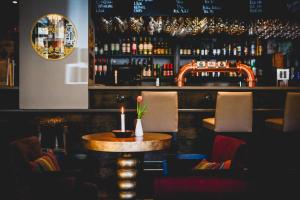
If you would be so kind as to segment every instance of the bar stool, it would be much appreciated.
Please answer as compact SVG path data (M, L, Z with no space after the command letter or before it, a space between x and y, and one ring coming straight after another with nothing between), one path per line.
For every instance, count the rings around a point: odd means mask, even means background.
M265 120L265 122L266 126L272 129L277 131L288 132L295 132L300 131L300 93L291 92L287 92L285 103L284 112L284 114L283 118L270 118Z
M218 92L217 96L216 105L215 118L206 118L202 120L203 126L208 129L212 130L215 132L231 132L250 133L252 132L253 110L253 97L252 92Z
M169 134L172 134L172 140L173 142L171 146L171 151L174 150L178 128L178 92L160 92L146 91L142 91L143 102L147 105L147 109L142 119L142 126L144 132L157 132ZM163 158L159 158L156 160L152 160L154 159L144 161L144 163L150 163L155 164L162 163L162 168L164 175L166 172L166 160ZM149 169L143 168L149 171L154 170L158 169ZM153 154L152 156L156 157Z

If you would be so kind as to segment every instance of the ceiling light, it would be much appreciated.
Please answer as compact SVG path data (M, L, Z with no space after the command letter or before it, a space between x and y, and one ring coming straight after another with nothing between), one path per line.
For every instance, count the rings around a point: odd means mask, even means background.
M18 4L18 1L14 0L11 2L14 4Z

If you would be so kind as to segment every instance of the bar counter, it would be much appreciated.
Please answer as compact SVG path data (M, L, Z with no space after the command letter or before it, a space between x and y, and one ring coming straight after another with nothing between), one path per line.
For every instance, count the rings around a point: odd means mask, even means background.
M41 119L49 117L63 117L69 127L69 133L72 137L71 146L77 151L81 151L83 148L78 142L83 134L109 131L120 128L120 108L122 104L125 108L126 120L126 128L130 129L134 129L134 121L136 117L136 98L143 90L154 91L178 91L178 96L179 128L178 135L180 143L178 148L183 151L191 151L195 148L196 140L205 130L202 126L201 119L214 116L216 101L216 95L218 91L253 91L254 130L254 134L261 134L265 132L264 119L272 117L280 117L283 113L286 92L300 92L300 87L257 87L251 88L247 87L187 86L180 87L172 86L89 86L89 109L19 109L18 102L18 90L0 90L1 96L11 99L6 101L2 98L2 102L10 103L10 106L0 108L0 127L7 128L7 137L18 137L31 131L38 132ZM32 125L33 129L26 131L28 124ZM11 95L15 98L9 98Z
M276 91L280 90L285 91L300 91L300 87L297 86L293 87L284 87L266 86L248 87L244 86L240 87L234 86L181 86L183 87L175 86L114 86L96 85L92 85L94 86L89 86L89 90L213 90L213 91L217 90L219 91L230 90L235 91L233 90L242 91L240 90L247 91L263 90Z

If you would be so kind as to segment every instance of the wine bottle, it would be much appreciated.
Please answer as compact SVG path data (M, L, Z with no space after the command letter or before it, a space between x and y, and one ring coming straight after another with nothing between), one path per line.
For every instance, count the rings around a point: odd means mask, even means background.
M133 55L137 54L137 46L135 37L133 37L132 42L132 46L131 51Z
M142 37L140 37L138 48L139 50L139 54L142 55L143 53L143 48L144 46Z

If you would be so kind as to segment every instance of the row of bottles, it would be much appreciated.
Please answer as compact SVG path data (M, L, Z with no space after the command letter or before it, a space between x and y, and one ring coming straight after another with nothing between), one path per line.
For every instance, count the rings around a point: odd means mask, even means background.
M94 69L95 83L97 84L101 83L106 82L107 77L108 73L108 65L107 67L108 62L107 58L98 58L100 59L96 59L94 67Z
M95 55L121 54L128 55L130 54L135 55L171 55L172 53L172 49L167 41L163 40L162 38L158 38L158 40L155 36L154 38L148 37L134 37L130 38L129 37L125 38L122 38L113 40L110 42L106 42L96 43L95 45L94 52L95 50Z
M174 65L171 63L166 63L162 64L154 63L150 58L144 59L132 59L129 63L121 65L113 65L109 63L109 59L104 57L100 57L95 60L94 69L95 84L105 83L109 83L112 79L117 80L113 82L118 82L119 77L121 74L121 72L127 71L128 75L132 77L133 81L137 82L142 81L143 77L174 77Z
M190 46L186 45L182 45L179 52L180 55L189 55L210 56L261 56L263 53L263 46L261 42L257 39L256 40L252 40L249 44L247 40L243 45L241 42L224 43L223 45L215 45L212 43L204 45L200 47L193 47L191 44Z

